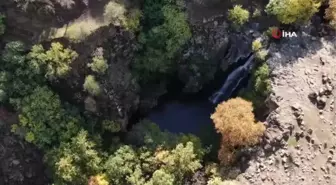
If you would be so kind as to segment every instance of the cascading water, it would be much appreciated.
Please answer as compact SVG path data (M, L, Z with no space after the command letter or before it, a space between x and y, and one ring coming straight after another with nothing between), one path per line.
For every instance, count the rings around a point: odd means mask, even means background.
M245 79L248 75L250 71L253 66L253 64L254 54L250 55L244 65L240 66L237 68L232 72L229 75L226 79L222 87L209 98L209 99L212 103L213 104L217 104L222 101L224 101L230 98L232 94L239 86L243 79Z
M199 93L193 94L184 94L181 89L181 94L174 95L174 98L164 102L158 106L146 116L146 118L158 124L162 130L166 130L172 132L179 133L179 132L196 134L202 138L202 141L213 138L216 134L213 127L212 121L210 117L213 112L217 104L230 98L242 87L246 80L253 65L254 56L251 52L251 39L238 35L230 35L229 44L223 46L212 59L218 62L218 71L214 80L205 85ZM225 76L225 82L221 81Z

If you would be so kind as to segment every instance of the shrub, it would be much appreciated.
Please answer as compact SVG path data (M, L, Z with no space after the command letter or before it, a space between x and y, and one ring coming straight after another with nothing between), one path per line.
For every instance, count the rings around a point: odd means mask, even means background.
M249 15L250 17L249 11L245 10L241 5L235 5L234 8L229 10L228 19L233 22L234 26L238 27L243 25L244 24L249 20Z
M266 7L266 12L269 14L275 15L280 22L286 24L288 24L300 22L307 22L318 10L321 4L319 0L270 0Z
M255 52L259 51L262 47L262 44L260 39L257 39L253 41L252 44L252 50Z
M105 21L116 25L122 25L126 19L125 15L126 11L125 6L121 4L113 1L111 1L107 4L106 5L104 11L104 17Z
M131 31L135 32L140 30L140 22L142 15L141 11L138 9L133 9L128 13L127 18L124 24L125 24L126 29L130 30Z
M5 29L4 20L5 17L0 13L0 36L4 34L5 33Z
M271 86L270 73L268 65L264 62L265 63L261 63L258 67L253 70L253 74L251 78L247 88L243 90L240 94L240 96L247 100L252 101L255 108L256 109L264 108L265 107L265 103L264 103L267 97L271 92ZM262 50L257 53L257 57L257 58L261 58L258 55L258 54L263 52L263 50Z
M325 18L330 21L330 23L336 30L336 0L329 0L329 6L325 11Z
M262 49L256 52L256 59L263 62L264 61L265 61L268 54L268 51L264 49Z
M119 132L121 130L121 126L118 122L109 120L104 120L102 123L102 128L105 130L112 132Z
M108 69L108 65L106 60L101 56L94 56L92 59L93 62L89 64L88 63L88 67L90 67L92 71L96 72L100 74L104 74L107 69Z
M100 86L93 75L88 75L85 79L85 81L83 85L84 90L85 90L91 94L92 95L99 95L101 91L100 88Z
M260 137L263 133L265 129L264 125L259 122L257 124L254 117L252 103L247 101L240 98L234 98L220 104L216 108L215 113L210 116L213 121L217 132L221 133L222 137L222 141L221 148L218 155L219 159L222 163L227 164L233 161L235 156L234 151L234 147L241 147L253 145L258 143Z
M261 15L261 10L257 8L256 8L253 13L252 16L254 18L262 16Z
M50 48L46 52L42 45L34 45L31 50L32 51L28 54L28 58L30 61L30 63L36 67L36 69L40 68L43 72L45 72L46 77L52 80L58 77L64 77L70 72L71 68L70 64L78 57L78 54L74 51L68 48L64 48L63 45L58 42L53 42Z
M256 71L255 71L253 75L254 87L255 91L259 94L264 95L262 96L267 96L269 93L270 95L271 89L270 72L267 63L263 63L260 67L258 67Z

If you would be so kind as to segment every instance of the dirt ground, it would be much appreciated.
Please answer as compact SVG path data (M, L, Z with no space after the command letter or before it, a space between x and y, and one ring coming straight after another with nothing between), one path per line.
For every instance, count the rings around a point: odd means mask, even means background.
M248 169L242 174L238 178L242 184L269 185L319 185L336 184L336 113L335 109L336 61L335 48L334 41L327 41L322 38L320 42L321 44L316 51L307 52L304 56L293 60L286 58L282 58L281 63L274 64L275 60L270 60L273 67L272 78L273 96L273 100L279 107L271 113L267 121L268 127L266 134L266 144L263 149L254 160L250 161ZM280 48L277 56L286 55ZM312 41L312 43L320 41Z

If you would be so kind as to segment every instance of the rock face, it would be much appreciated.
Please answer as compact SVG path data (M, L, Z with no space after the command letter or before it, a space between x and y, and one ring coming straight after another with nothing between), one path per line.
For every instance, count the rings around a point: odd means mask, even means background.
M311 40L308 35L300 40L293 40L282 41L281 45L273 44L269 48L273 56L267 61L272 69L272 86L274 94L270 98L274 110L270 114L267 119L266 123L268 127L265 134L264 142L258 156L249 162L249 166L244 173L238 176L239 181L243 184L250 185L271 185L275 184L292 185L298 184L307 185L319 185L336 184L335 158L336 148L336 113L334 109L335 99L336 71L335 40L317 39Z
M179 63L178 67L179 79L185 83L184 92L196 92L202 89L203 85L213 79L216 72L225 72L229 65L236 63L242 58L247 58L251 52L251 38L242 33L229 33L228 30L229 24L220 18L215 18L206 22L192 26L193 33L193 37L190 42L188 48L185 52L182 59Z

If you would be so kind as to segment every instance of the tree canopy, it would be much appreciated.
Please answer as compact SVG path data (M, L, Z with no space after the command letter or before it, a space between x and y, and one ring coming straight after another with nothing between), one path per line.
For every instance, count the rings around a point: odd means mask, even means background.
M266 12L270 14L275 15L279 21L285 24L290 24L295 23L306 22L318 11L321 4L321 0L270 0L270 1L266 7Z

